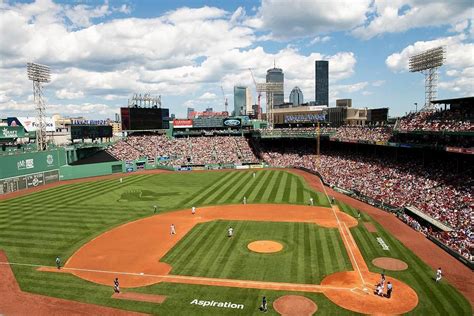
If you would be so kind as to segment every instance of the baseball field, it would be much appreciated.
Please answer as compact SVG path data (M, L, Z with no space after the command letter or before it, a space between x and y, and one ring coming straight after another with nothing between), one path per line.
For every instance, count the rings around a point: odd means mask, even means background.
M317 192L299 175L286 170L258 170L242 171L142 174L124 177L123 181L113 178L67 184L0 201L0 249L7 255L0 258L0 275L5 277L11 269L20 288L0 283L0 291L12 293L0 296L0 313L16 310L9 303L29 305L28 299L15 301L14 295L29 293L142 313L169 315L194 315L261 314L259 308L263 296L268 297L269 313L278 315L276 303L281 297L288 296L278 310L302 308L301 295L311 301L313 310L324 314L339 315L363 313L403 313L417 315L472 315L470 302L444 279L438 284L433 279L435 272L364 212L360 219L357 210L337 200L332 206L325 192ZM383 271L394 287L391 299L373 295L374 286ZM35 295L33 302L59 308L61 313L74 312L75 305L64 305ZM112 287L114 277L119 277L122 293L115 296ZM56 256L60 257L64 267L58 272L54 265ZM386 268L380 268L376 259L390 259ZM266 241L273 241L279 248L266 248ZM90 313L95 310L85 310L83 305L78 305L79 312ZM170 223L176 226L176 235L170 235ZM228 227L233 227L234 235L228 238ZM259 248L249 247L254 242L262 242ZM197 207L196 214L191 214L191 206ZM314 202L313 206L308 205L311 198Z

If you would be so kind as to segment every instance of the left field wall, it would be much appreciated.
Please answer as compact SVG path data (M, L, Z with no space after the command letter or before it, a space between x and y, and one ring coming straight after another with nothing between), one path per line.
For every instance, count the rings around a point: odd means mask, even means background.
M68 158L73 150L67 150L64 148L40 152L29 152L0 156L0 194L8 193L41 186L62 180L104 175L123 172L125 170L124 163L120 161L82 165L74 166L68 165Z

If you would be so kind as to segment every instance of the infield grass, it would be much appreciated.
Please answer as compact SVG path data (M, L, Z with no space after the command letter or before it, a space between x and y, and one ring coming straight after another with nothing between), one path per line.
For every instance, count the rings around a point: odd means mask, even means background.
M212 222L197 224L161 261L168 263L173 267L172 274L219 278L310 284L319 284L324 277L335 272L350 270L352 267L337 228L323 228L311 223L260 222L254 221L227 221L220 220ZM279 242L284 246L283 250L277 253L265 254L254 253L246 248L249 243L258 240L270 240ZM228 238L226 234L228 227L234 227L234 237Z

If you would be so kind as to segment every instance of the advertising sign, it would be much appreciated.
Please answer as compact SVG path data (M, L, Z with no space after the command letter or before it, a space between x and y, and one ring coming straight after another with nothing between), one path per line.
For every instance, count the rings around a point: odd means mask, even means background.
M193 126L193 121L189 119L177 119L173 120L173 127L176 128L192 128Z
M240 118L227 118L223 120L223 122L224 126L231 127L239 127L241 126L241 122Z
M72 119L71 122L72 125L109 125L109 122L106 120L86 120Z
M319 121L325 121L327 117L323 114L296 114L294 115L285 115L285 123L315 123Z
M9 126L23 126L24 128L27 132L31 132L36 131L37 127L36 117L8 117L7 120ZM51 117L47 117L45 118L46 130L48 132L55 132L56 128L55 123Z
M22 176L9 178L0 180L0 194L9 193L25 189L36 187L46 184L59 181L59 169L49 171L30 174Z
M59 168L58 155L56 151L46 151L40 152L26 153L1 157L0 168L0 179L5 178L48 171Z
M20 126L4 126L0 127L0 139L4 139L19 138L25 137L25 135L24 128L23 128Z

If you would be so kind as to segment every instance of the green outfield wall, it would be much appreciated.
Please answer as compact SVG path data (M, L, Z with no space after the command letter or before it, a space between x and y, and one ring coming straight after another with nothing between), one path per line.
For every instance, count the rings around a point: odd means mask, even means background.
M120 161L115 161L113 162L97 163L93 164L79 165L73 166L69 165L65 165L60 167L60 180L67 180L79 178L98 176L107 175L115 173L120 173L125 171L125 166L124 162Z

